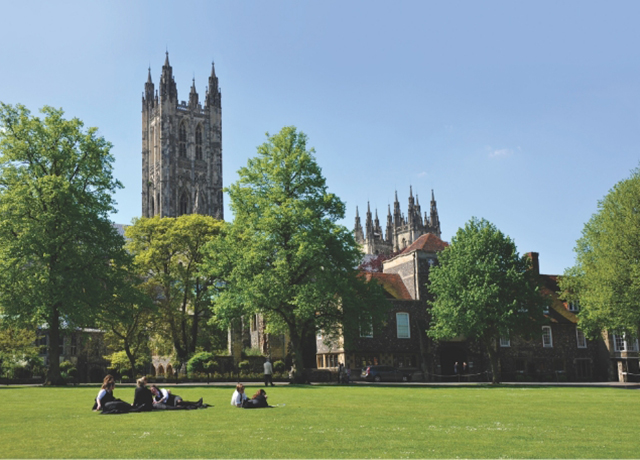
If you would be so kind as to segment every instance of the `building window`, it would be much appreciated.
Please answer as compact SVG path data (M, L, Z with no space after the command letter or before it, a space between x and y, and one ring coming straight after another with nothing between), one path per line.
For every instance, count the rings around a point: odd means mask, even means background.
M548 348L549 348L553 347L553 343L551 327L549 326L543 326L542 329L542 337L543 347Z
M578 312L580 307L578 301L572 301L568 303L568 310L572 312Z
M75 334L71 336L70 341L70 355L72 356L76 356L77 354L77 337Z
M202 160L202 125L198 125L196 129L195 140L196 151L195 155L197 160Z
M372 320L371 316L365 316L360 318L359 328L360 332L360 337L369 338L373 338L373 329Z
M619 352L638 352L638 339L633 339L627 340L626 333L621 334L614 334L613 338L614 344L614 351Z
M592 364L591 359L577 359L573 362L575 362L576 377L581 380L587 379L591 378L592 374Z
M380 360L378 355L356 355L355 358L355 366L358 367L365 367L369 365L378 365L380 364Z
M543 347L548 348L554 347L553 346L552 331L550 326L543 326L542 329L542 339Z
M180 124L179 131L179 156L182 157L186 157L187 140L186 131L186 124L187 123L183 122Z
M582 331L576 327L576 331L577 347L580 348L587 348L587 344L585 335L584 335L583 331Z
M508 336L504 337L500 337L500 347L510 347L510 337Z
M412 368L416 367L417 360L415 355L394 355L393 360L394 367L399 368Z
M186 193L187 192L183 192L180 198L179 207L179 215L189 214L188 207L188 197Z
M397 331L397 338L410 338L409 315L408 313L396 313Z

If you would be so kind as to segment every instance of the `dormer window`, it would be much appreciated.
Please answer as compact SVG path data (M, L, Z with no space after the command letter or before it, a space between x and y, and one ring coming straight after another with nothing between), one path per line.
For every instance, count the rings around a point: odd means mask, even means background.
M568 310L572 312L578 312L580 308L579 306L579 302L577 301L572 301L568 303Z

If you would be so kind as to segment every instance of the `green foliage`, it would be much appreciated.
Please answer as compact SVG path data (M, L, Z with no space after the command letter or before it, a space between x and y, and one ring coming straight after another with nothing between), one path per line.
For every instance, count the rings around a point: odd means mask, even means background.
M23 367L30 371L34 370L37 371L42 371L42 361L39 357L39 347L35 345L36 335L34 331L17 327L0 320L0 375L11 377L17 367Z
M603 329L637 338L640 325L640 169L635 169L629 178L617 183L598 204L598 210L585 225L582 234L575 247L576 265L565 272L565 276L559 281L565 300L580 300L580 326L590 337L597 337Z
M285 364L283 361L279 360L273 363L273 368L275 372L280 373L284 372L285 370Z
M192 356L187 363L187 371L190 376L197 373L204 373L210 375L214 373L218 369L218 365L216 361L215 357L212 353L206 352L200 352Z
M121 375L131 369L130 359L124 350L112 353L104 357L109 363L109 369L113 369L116 373ZM141 355L136 359L136 366L138 369L142 369L148 365L150 361L148 355Z
M539 293L537 282L530 269L530 259L526 256L520 257L512 240L497 229L494 225L483 219L473 218L453 236L451 245L439 254L439 263L430 270L429 287L436 300L430 302L432 320L428 334L435 339L441 340L461 336L478 340L485 348L491 359L494 381L499 380L495 351L496 342L502 336L513 334L525 335L540 330L540 322L544 317L542 311L544 300Z
M142 287L156 301L158 308L157 333L170 339L180 362L186 362L188 356L196 351L201 324L211 319L209 307L212 300L212 289L216 278L200 272L203 257L201 250L204 245L214 240L220 232L221 222L209 216L191 214L175 218L159 217L135 219L132 226L126 228L127 248L134 256L136 271L145 281Z
M264 355L260 349L256 348L245 348L243 351L244 356L251 357L260 357L264 356Z
M325 386L278 386L267 389L269 403L280 406L269 410L248 412L229 405L232 390L231 386L180 387L179 395L186 400L202 399L215 407L196 411L159 411L126 415L108 420L86 408L98 393L98 387L58 388L2 388L0 458L364 458L637 458L637 428L640 423L640 403L636 392L616 388L572 387L495 387L477 386L462 388L441 387ZM115 396L130 402L133 397L133 387L116 386ZM248 395L254 394L263 384L258 382L245 388ZM107 422L114 425L108 435L110 442L104 442Z
M326 182L315 159L313 149L307 150L307 136L292 127L286 127L258 147L258 155L239 171L239 180L228 188L230 205L236 220L225 228L223 237L206 246L205 272L223 280L213 310L218 319L230 324L243 315L259 313L265 318L268 332L287 333L292 344L293 358L297 369L304 369L302 358L302 341L322 330L327 335L350 323L356 323L358 311L375 311L375 318L380 317L386 304L380 291L358 278L356 270L361 254L351 232L336 222L344 217L344 203L327 189Z
M61 328L92 324L102 303L110 298L114 268L127 262L123 239L111 224L109 214L115 211L112 195L121 185L112 175L111 144L97 134L97 128L83 129L83 123L76 118L69 120L64 119L62 110L45 106L41 111L45 118L34 117L23 105L12 106L0 103L0 257L0 307L8 319L23 324L46 324L49 329L49 351L50 363L48 381L53 384L61 381L58 363Z
M238 363L238 367L242 373L246 374L247 373L251 371L251 364L249 361L245 360Z

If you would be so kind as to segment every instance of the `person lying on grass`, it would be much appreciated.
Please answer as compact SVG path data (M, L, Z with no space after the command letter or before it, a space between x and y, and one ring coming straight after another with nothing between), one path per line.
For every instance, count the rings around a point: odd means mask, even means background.
M155 385L151 385L151 392L154 396L153 405L153 409L159 410L172 409L196 409L202 407L209 407L203 404L202 397L196 402L185 401L178 395L171 394L171 391L166 389L160 389Z
M267 395L264 389L259 389L250 400L245 400L242 407L248 409L260 408L273 407L268 405L267 400Z

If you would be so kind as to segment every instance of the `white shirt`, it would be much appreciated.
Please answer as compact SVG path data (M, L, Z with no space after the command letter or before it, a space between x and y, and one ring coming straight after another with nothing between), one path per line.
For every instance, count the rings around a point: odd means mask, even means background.
M237 406L241 406L243 401L248 399L248 398L245 393L241 393L236 390L235 390L232 396L231 401L231 405Z
M160 391L162 395L162 400L161 398L158 402L162 403L166 403L168 399L170 393L169 392L167 389L160 389Z
M273 372L272 364L268 361L264 363L264 374L271 375Z

